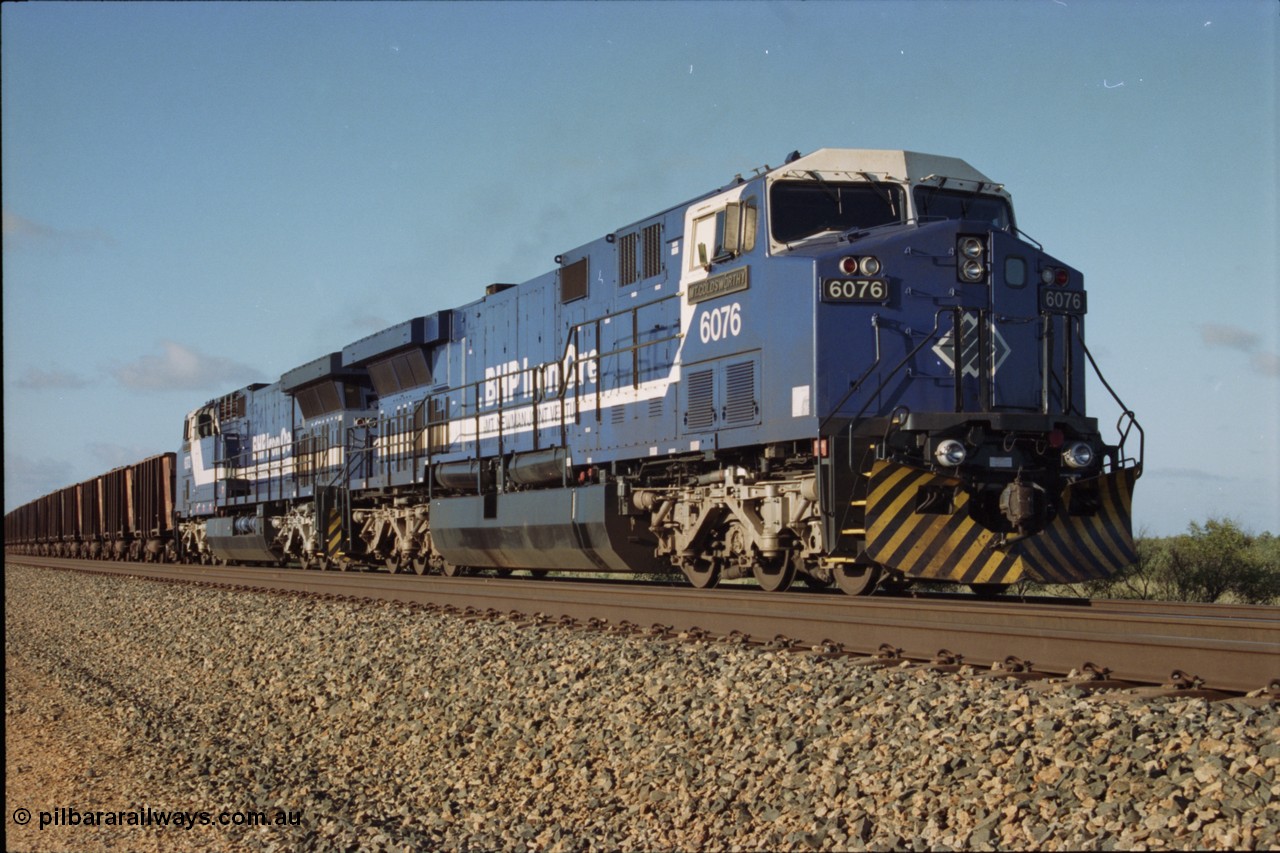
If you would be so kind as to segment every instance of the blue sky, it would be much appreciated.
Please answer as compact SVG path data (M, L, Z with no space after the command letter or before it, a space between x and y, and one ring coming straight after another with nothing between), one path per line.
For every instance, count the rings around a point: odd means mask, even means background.
M2 102L5 511L42 493L177 445L185 411L249 381L264 381L392 323L475 299L491 281L521 281L552 268L554 255L727 182L737 173L823 147L904 148L961 157L1011 190L1022 229L1083 272L1090 295L1089 340L1107 378L1147 428L1147 471L1135 495L1136 527L1163 536L1211 516L1232 517L1254 531L1280 532L1280 313L1277 248L1277 66L1280 3L1266 2L957 2L382 4L4 4L0 9ZM1109 425L1119 412L1095 382L1090 407Z

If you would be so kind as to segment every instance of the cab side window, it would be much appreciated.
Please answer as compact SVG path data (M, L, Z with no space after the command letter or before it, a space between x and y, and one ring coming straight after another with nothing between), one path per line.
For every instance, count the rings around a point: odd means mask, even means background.
M758 211L753 199L728 203L724 208L694 220L693 237L695 250L690 256L690 270L715 263L724 263L738 256L751 252L755 246L758 228Z

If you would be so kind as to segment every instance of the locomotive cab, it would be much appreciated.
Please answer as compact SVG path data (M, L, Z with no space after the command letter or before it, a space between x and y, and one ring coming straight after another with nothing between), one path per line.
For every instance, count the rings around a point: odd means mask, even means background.
M844 172L796 164L773 184L770 234L776 254L812 257L815 269L815 352L820 442L830 455L818 464L827 506L826 543L833 562L889 566L906 577L1002 585L1023 579L1053 582L1107 575L1134 559L1128 500L1141 463L1124 457L1123 444L1107 445L1085 410L1084 316L1088 302L1080 273L1050 256L1016 229L1010 198L1000 187L958 161L905 154L900 173Z

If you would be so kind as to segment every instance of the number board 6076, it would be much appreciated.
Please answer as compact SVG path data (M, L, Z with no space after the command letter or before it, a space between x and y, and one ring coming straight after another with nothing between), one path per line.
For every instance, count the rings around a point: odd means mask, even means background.
M823 302L874 304L888 303L891 296L891 289L888 281L881 279L827 279L822 283L821 298Z

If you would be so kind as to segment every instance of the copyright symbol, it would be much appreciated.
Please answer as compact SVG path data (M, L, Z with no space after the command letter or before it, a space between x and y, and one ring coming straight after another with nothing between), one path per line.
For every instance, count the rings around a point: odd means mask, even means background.
M14 811L13 816L15 823L22 825L28 824L31 819L31 812L25 808L19 808Z

